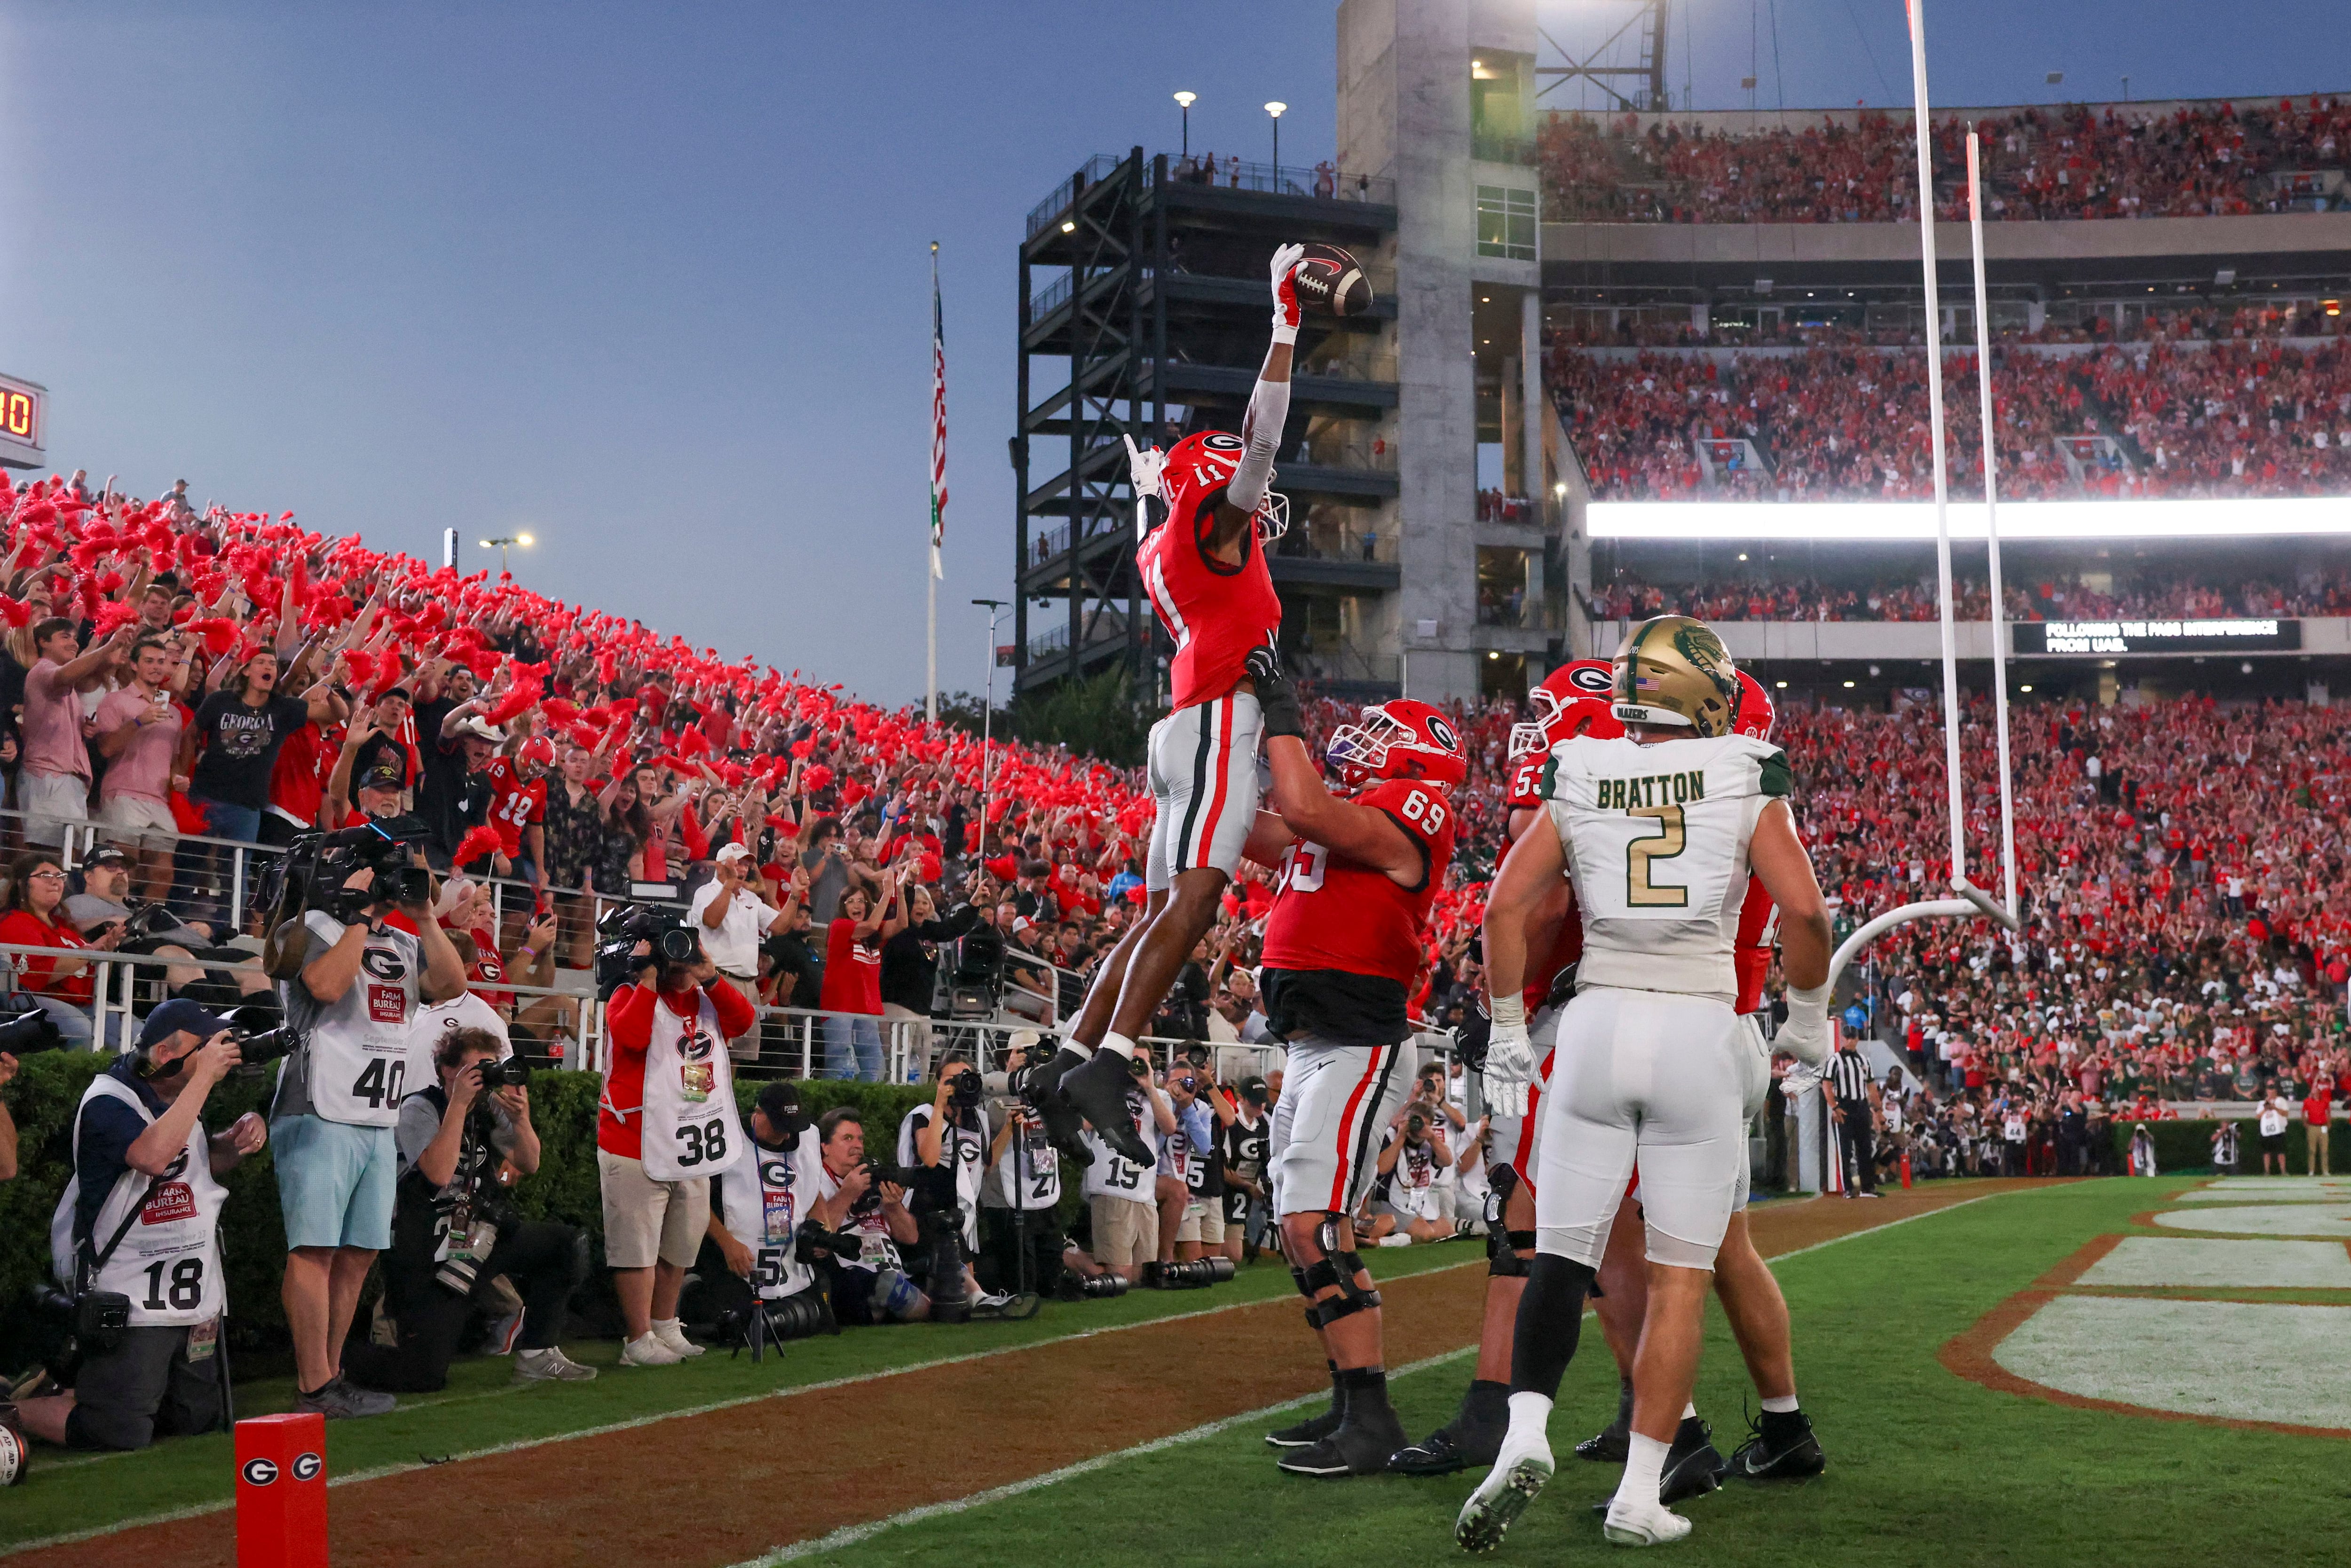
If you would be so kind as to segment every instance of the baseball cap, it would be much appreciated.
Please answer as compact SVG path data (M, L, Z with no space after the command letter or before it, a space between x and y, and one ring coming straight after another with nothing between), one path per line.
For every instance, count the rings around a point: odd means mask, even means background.
M395 685L376 695L377 702L395 698L413 705L413 697L410 689L404 685Z
M101 846L90 854L84 862L87 867L93 867L106 863L129 864L129 857L120 848L112 846Z
M396 765L386 763L369 768L355 781L354 789L396 791L403 788L404 781L402 771Z
M227 1021L188 998L173 998L164 1002L152 1010L143 1021L138 1040L139 1049L149 1049L183 1031L205 1040L230 1026Z
M720 863L728 863L736 861L750 859L751 852L746 846L738 841L731 841L716 852L715 860Z
M800 1103L798 1090L790 1084L778 1081L771 1081L761 1088L755 1100L756 1108L766 1114L772 1123L781 1123L787 1112L799 1109Z

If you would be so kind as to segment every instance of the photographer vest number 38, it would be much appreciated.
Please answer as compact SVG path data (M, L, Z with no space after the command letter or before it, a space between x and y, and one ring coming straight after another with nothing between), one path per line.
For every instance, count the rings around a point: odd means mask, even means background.
M697 1010L693 1018L681 1017L664 996L654 1009L643 1082L642 1156L646 1177L657 1181L688 1180L717 1175L735 1166L746 1152L733 1087L730 1060L721 1034L716 1007L697 990Z

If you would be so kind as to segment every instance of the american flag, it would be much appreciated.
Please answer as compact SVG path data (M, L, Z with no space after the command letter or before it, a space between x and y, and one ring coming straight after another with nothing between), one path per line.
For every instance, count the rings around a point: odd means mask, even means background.
M931 568L934 578L943 576L939 553L943 538L944 512L947 500L945 475L946 442L946 408L942 306L937 275L936 243L932 246L934 279L933 390L930 488L931 492Z

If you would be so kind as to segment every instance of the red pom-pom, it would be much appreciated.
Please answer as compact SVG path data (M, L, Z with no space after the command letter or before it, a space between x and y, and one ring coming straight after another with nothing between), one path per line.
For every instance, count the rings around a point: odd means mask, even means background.
M239 632L235 623L224 618L209 618L191 622L189 629L201 637L209 654L216 658L227 653L239 642Z
M499 852L501 848L501 840L496 829L486 825L470 828L461 840L453 856L453 865L463 866Z
M0 594L0 621L5 621L7 626L13 629L25 627L30 622L30 607L24 602Z

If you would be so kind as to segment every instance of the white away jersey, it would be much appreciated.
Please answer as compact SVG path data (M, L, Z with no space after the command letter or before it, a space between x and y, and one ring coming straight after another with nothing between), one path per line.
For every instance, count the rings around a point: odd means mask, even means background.
M1638 743L1629 738L1570 738L1552 748L1541 791L1563 848L1583 923L1584 946L1578 983L1713 997L1732 1004L1738 990L1733 952L1750 872L1748 848L1756 821L1770 800L1791 794L1792 778L1785 753L1767 741L1739 736Z

